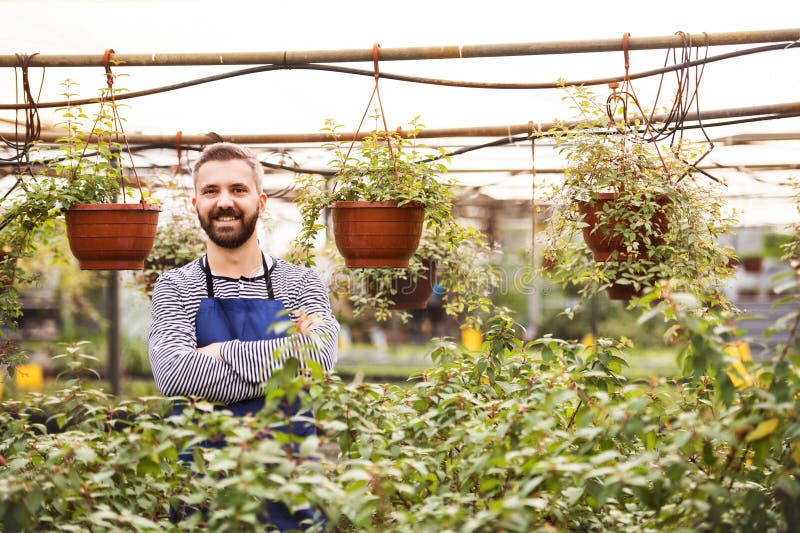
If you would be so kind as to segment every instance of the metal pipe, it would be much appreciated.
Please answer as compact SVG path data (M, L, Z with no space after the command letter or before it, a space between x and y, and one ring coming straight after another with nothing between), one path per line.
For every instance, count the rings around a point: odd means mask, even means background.
M120 285L119 274L116 270L108 272L107 285L108 296L107 305L107 310L109 321L107 336L108 356L108 376L111 388L111 394L119 396L121 392L121 348L120 333L121 329L120 310Z
M204 145L221 141L225 141L248 145L271 144L287 145L291 144L331 142L330 134L316 132L310 133L242 134L222 135L215 133L182 135L181 139L182 145ZM705 111L688 113L684 120L688 122L700 119L704 121L719 119L763 116L767 117L794 116L800 115L800 102L785 103ZM530 123L526 122L522 124L434 129L423 129L416 137L421 139L473 137L509 137L529 133ZM166 148L175 148L175 135L150 135L130 133L125 135L131 144L162 146ZM543 132L555 127L574 127L580 123L576 121L562 122L534 123L535 130ZM39 138L45 142L54 142L64 134L62 132L42 132ZM0 135L9 142L21 141L16 132L4 132ZM339 138L349 140L354 137L355 132L339 132ZM656 123L667 119L666 115L661 114L652 118ZM362 139L370 133L360 133L357 139Z
M246 52L228 53L120 54L114 54L113 59L126 66L188 66L211 65L257 65L268 64L285 65L319 63L372 62L372 47L365 49ZM496 44L483 44L390 48L380 48L380 61L405 61L409 60L475 58L612 52L622 51L622 36L609 39ZM686 34L696 46L720 46L793 41L800 39L800 29L790 29L700 34ZM103 54L38 54L29 58L29 67L94 67L103 66ZM651 37L630 37L628 50L647 50L683 47L685 42L681 35ZM16 67L21 65L20 58L13 54L0 55L0 67Z

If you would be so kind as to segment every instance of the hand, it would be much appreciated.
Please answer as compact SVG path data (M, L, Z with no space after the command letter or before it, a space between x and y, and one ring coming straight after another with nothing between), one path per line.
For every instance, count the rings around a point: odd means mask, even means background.
M216 342L203 347L197 347L196 351L203 354L211 356L220 361L223 361L222 357L220 353L222 344L221 342Z
M297 333L306 334L316 327L321 324L322 320L318 313L307 314L303 311L300 311L295 326Z

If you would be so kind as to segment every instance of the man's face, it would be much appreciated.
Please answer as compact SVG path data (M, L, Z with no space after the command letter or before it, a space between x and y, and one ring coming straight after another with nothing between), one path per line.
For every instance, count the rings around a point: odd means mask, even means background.
M200 223L212 242L221 247L232 249L239 247L249 240L254 232L258 218L263 211L267 195L258 193L254 174L248 163L240 159L227 161L209 161L201 166L197 175L195 185L195 196L192 201L196 209Z

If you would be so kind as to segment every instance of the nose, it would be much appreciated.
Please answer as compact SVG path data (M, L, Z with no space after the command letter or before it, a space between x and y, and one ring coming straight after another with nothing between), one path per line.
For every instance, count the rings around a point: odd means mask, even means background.
M218 207L225 208L233 206L233 201L232 197L228 191L222 190L219 195L217 199Z

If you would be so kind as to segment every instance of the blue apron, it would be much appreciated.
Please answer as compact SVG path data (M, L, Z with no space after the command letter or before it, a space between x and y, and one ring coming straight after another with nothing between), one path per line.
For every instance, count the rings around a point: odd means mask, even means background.
M279 300L275 299L271 279L271 272L262 253L262 260L268 299L244 298L214 298L213 280L206 256L200 260L205 276L208 297L202 299L196 317L195 327L197 346L202 347L213 343L234 340L247 341L268 340L286 337L285 329L276 332L274 326L289 319L284 304ZM315 515L311 509L291 513L283 503L267 501L264 506L268 517L262 517L283 531L294 529L301 529L300 522L306 519L313 519L318 522L321 517ZM235 416L243 416L256 413L264 407L264 397L232 403L218 408L230 410ZM290 429L291 434L304 438L311 435L316 435L316 428L313 423L292 421L291 428L278 428L281 432ZM297 415L300 411L301 404L298 397L290 408L287 403L281 407L291 415ZM201 446L221 448L226 445L224 440L212 442L204 442ZM292 449L295 453L299 446L293 445ZM312 417L311 413L305 412L305 416Z

